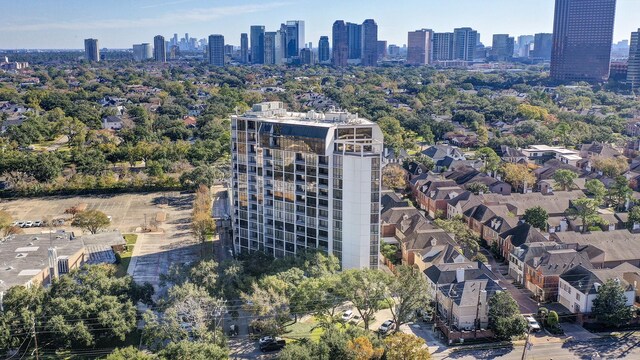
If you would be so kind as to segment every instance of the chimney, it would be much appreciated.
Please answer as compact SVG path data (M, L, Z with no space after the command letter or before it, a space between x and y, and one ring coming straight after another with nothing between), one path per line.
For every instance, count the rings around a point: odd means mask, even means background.
M456 270L456 281L459 283L463 282L465 279L465 275L464 277L465 271L464 267L462 267L457 269Z

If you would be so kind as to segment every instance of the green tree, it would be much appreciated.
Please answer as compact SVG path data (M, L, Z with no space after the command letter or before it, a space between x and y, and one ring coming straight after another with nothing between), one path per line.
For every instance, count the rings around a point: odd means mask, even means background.
M369 325L374 315L380 308L382 301L388 293L388 289L391 279L388 275L381 271L369 269L364 269L360 270L354 269L344 271L341 275L341 280L340 284L347 300L352 302L364 323L365 330L369 330Z
M455 217L451 219L435 219L434 224L448 232L454 234L455 240L461 247L465 256L471 258L476 256L479 250L479 236L470 229L464 222L461 217Z
M576 173L570 170L566 169L558 169L553 176L553 179L556 183L557 190L568 191L572 190L575 186L574 181L577 177Z
M572 201L572 206L566 212L567 216L572 219L580 219L582 223L582 233L586 232L591 225L598 223L599 219L598 212L598 205L596 200L587 198L581 198Z
M319 353L315 352L313 347L307 342L299 342L287 345L278 355L278 360L314 360L319 358Z
M389 164L382 169L382 175L383 185L388 188L393 189L404 189L407 187L406 172L400 165L396 164Z
M385 299L389 303L392 316L396 324L395 332L399 331L400 326L409 322L412 320L417 310L423 309L428 306L430 298L430 289L424 275L412 267L400 265L396 269L396 275L392 280L389 286L389 295Z
M618 210L623 210L626 206L628 201L633 193L633 190L629 187L629 183L627 179L623 176L617 176L613 184L611 184L609 190L608 195L610 199L612 205Z
M547 317L546 322L548 326L553 327L557 326L559 322L559 317L557 313L557 312L553 311L550 311Z
M13 220L12 216L7 212L3 210L0 210L0 237L2 237L6 236L9 232L12 226Z
M215 165L200 165L190 171L183 173L180 177L180 183L184 186L192 187L194 188L200 185L204 185L208 187L212 186L219 181L223 179L225 175L221 168Z
M466 190L470 191L476 195L489 193L489 187L486 185L480 182L472 182L466 186Z
M523 218L525 222L543 231L547 229L548 214L546 210L539 206L536 206L531 208L526 209Z
M626 324L632 317L631 307L626 304L627 300L624 288L617 282L612 279L608 279L605 283L601 285L593 302L592 312L596 317L598 321L608 326L620 326Z
M152 360L157 359L157 357L144 352L139 350L132 346L124 348L117 348L110 354L106 358L106 360Z
M483 171L488 173L492 175L496 173L500 168L501 160L494 150L488 147L484 147L477 150L475 154L477 158L483 161L484 163Z
M88 211L83 211L76 215L72 223L72 225L79 227L84 230L88 231L92 234L95 234L102 230L106 229L111 222L107 215L100 211L96 210L86 210Z
M369 338L365 336L361 336L354 339L348 341L347 347L353 355L355 360L376 360L381 358L384 352L384 349L375 347L374 346Z
M589 194L593 196L594 200L596 200L599 206L601 206L607 194L607 189L601 181L597 179L592 179L585 182L585 187Z
M631 229L630 230L634 228L634 224L640 224L640 206L634 206L630 211L628 215L628 219L626 225L627 229ZM1 211L0 213L0 219L1 217ZM0 227L1 229L1 224Z
M431 358L430 354L424 340L414 335L400 332L397 332L384 339L384 343L386 347L386 360L426 360Z
M526 165L522 164L505 163L502 167L502 171L504 175L504 180L512 185L516 189L520 189L524 190L530 188L534 185L536 180L535 176L531 173L529 169Z
M518 305L509 292L503 291L494 294L489 300L489 310L488 314L490 327L498 338L505 340L509 340L513 337L519 336L525 333L527 325L525 320L520 313Z

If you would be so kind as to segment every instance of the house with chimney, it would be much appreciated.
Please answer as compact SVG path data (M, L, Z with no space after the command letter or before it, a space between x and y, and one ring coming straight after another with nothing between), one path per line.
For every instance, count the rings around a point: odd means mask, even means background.
M624 296L626 300L626 305L630 307L634 305L636 294L636 285L626 280L625 275L629 274L630 276L640 270L634 267L630 269L625 265L621 265L612 269L596 269L583 266L577 266L560 275L558 287L558 302L575 314L588 314L592 312L593 308L593 303L597 296L601 286L611 279L621 285L624 290Z

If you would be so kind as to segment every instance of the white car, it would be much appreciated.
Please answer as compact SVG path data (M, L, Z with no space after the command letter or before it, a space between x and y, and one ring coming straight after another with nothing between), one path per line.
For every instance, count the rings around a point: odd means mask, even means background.
M25 221L24 227L27 228L31 228L33 226L33 222L31 221L27 221L26 223Z
M378 330L380 334L385 334L389 332L390 331L395 329L395 322L392 320L387 320L380 326Z
M353 316L353 311L351 310L346 310L342 315L341 320L347 322L345 321L349 321Z
M261 346L279 339L272 336L266 336L259 339L259 345Z
M539 331L541 328L538 322L530 315L523 316L527 322L529 330L529 331L534 332Z

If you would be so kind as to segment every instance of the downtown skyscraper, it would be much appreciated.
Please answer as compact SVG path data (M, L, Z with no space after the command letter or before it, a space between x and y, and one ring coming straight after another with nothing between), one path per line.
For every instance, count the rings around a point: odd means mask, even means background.
M255 25L250 27L250 35L251 57L251 64L264 64L265 40L265 27L263 26Z
M632 87L633 91L640 89L640 27L637 32L632 32L631 37L629 52L628 66L627 77L627 81Z
M153 58L153 51L152 46L148 43L144 43L142 44L134 44L133 47L133 52L134 60L137 61L144 61Z
M356 268L377 268L380 242L379 218L380 212L381 157L383 149L383 135L377 124L347 112L310 113L289 113L281 102L255 104L247 114L231 117L232 166L232 204L233 242L236 254L262 251L279 258L300 254L311 249L338 257L342 270Z
M505 61L510 60L513 58L515 42L515 39L507 34L494 34L493 39L491 53L491 58L495 61Z
M343 20L338 20L334 22L332 29L332 65L336 67L343 67L347 66L349 57L349 39L348 28Z
M613 36L616 0L556 0L555 5L553 36L553 44L551 60L551 77L558 81L581 81L600 82L608 79L610 67L610 59Z
M366 66L376 66L378 59L378 27L376 23L373 19L366 19L362 25L362 46L361 65Z
M286 32L285 34L286 38L285 55L288 59L294 58L299 56L300 49L305 48L305 22L300 20L294 20L290 21L287 21L285 25Z
M454 29L453 38L453 59L456 60L473 61L475 57L476 46L479 41L479 37L478 32L471 28L465 27L467 28L458 28Z
M90 38L91 39L85 39L84 41L85 59L91 62L99 62L100 60L100 55L98 41L99 40Z
M362 56L362 25L354 23L347 22L346 26L348 34L348 60L356 60L360 61Z
M321 63L325 63L329 62L331 58L330 55L330 47L329 40L328 36L321 36L319 40L318 47L318 61Z
M454 33L449 32L439 33L435 32L437 33L433 33L433 50L432 61L444 61L453 60L454 56Z
M249 62L249 45L248 34L246 33L241 33L240 46L240 61L244 64L248 64Z

